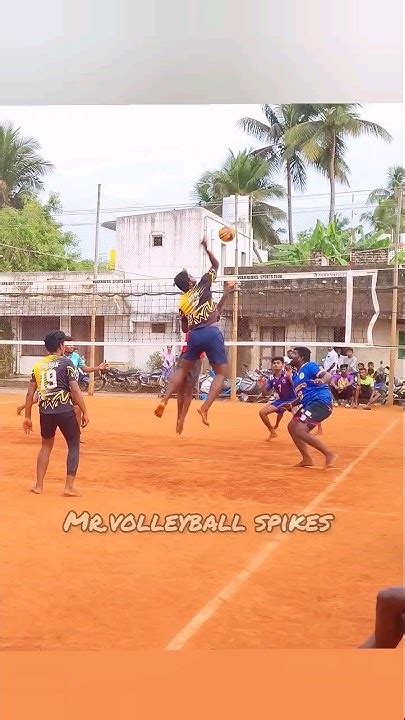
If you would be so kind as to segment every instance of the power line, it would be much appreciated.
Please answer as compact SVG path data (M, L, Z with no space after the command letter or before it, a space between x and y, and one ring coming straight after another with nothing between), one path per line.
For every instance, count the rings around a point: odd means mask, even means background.
M212 205L217 205L221 203L221 199L214 201L209 201L200 205L196 202L181 203L177 202L158 204L143 204L109 208L101 208L101 212L106 213L124 212L131 211L173 208L180 209L184 208L205 207ZM324 197L329 197L330 193L326 192L324 193L305 194L297 195L292 195L292 199L301 200ZM80 210L68 209L62 211L61 215L95 214L97 209L88 209ZM336 192L336 197L343 195L370 194L373 189L367 189L363 190L356 190L340 191Z

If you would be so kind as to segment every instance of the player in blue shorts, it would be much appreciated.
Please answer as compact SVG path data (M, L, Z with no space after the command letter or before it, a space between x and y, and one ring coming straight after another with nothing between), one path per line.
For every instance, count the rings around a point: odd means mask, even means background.
M270 440L277 436L276 431L287 408L286 404L292 403L296 398L292 377L292 370L291 366L284 367L284 357L273 357L271 364L272 374L268 379L266 383L266 391L269 392L273 390L277 393L278 399L272 400L265 405L259 412L260 419L268 429L270 434L267 440ZM277 414L276 422L274 428L271 423L268 416L273 413Z
M167 386L164 396L155 411L155 415L160 418L163 414L166 406L171 396L176 393L186 380L196 362L204 352L216 374L210 388L207 399L198 411L205 425L209 425L207 417L208 411L214 401L220 393L227 374L228 362L225 347L224 338L218 326L218 315L217 306L212 297L212 284L216 279L219 263L207 246L207 242L204 238L202 245L208 256L211 263L211 268L201 279L198 283L186 270L181 271L174 279L174 283L182 292L179 307L183 327L185 332L189 331L187 348L182 357L181 365L172 377Z
M311 362L309 349L304 347L295 347L291 363L296 370L293 380L294 387L298 398L296 402L300 404L300 408L288 425L288 430L292 439L302 456L302 460L298 466L303 467L313 466L313 461L309 454L308 444L313 447L325 456L325 467L331 467L337 456L327 448L318 438L311 436L311 431L329 417L332 412L333 398L328 385L332 376L324 370L315 362Z

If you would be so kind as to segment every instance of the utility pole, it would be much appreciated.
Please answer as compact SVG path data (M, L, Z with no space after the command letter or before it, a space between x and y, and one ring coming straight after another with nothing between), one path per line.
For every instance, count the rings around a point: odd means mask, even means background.
M231 351L231 400L237 400L237 394L236 381L237 373L237 353L238 349L236 344L238 340L238 325L239 303L238 294L239 296L238 285L239 262L238 249L238 195L235 193L235 260L234 273L236 280L233 296L232 336L232 341L233 345Z
M96 215L95 238L94 256L93 275L93 283L92 306L90 340L94 344L96 340L96 314L97 286L99 255L99 235L100 213L101 184L98 184L97 207ZM89 363L91 368L95 366L95 344L90 345L90 358ZM89 390L88 388L89 395L94 395L94 371L90 375Z
M403 191L402 186L396 190L397 208L396 224L394 240L394 260L393 285L391 319L390 348L389 373L389 380L387 402L388 405L393 405L394 401L393 395L394 391L395 366L397 358L397 322L398 300L399 266L398 254L399 252L399 242L401 223L401 218L403 195Z

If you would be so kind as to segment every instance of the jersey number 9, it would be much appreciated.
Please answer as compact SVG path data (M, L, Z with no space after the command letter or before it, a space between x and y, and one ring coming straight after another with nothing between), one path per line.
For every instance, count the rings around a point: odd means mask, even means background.
M57 387L57 380L56 371L52 369L53 370L49 370L43 371L42 376L42 385L46 391L52 390Z

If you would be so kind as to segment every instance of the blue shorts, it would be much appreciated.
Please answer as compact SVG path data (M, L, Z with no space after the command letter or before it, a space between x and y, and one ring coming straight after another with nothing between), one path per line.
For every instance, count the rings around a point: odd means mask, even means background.
M271 403L268 403L273 407L277 408L277 414L283 414L287 409L285 406L286 404L294 402L295 399L296 401L296 397L295 397L288 400L277 399L269 402Z
M194 329L190 331L186 350L182 355L183 360L194 361L199 359L202 353L206 354L209 361L212 366L226 365L228 361L225 347L223 334L216 325L212 325Z

